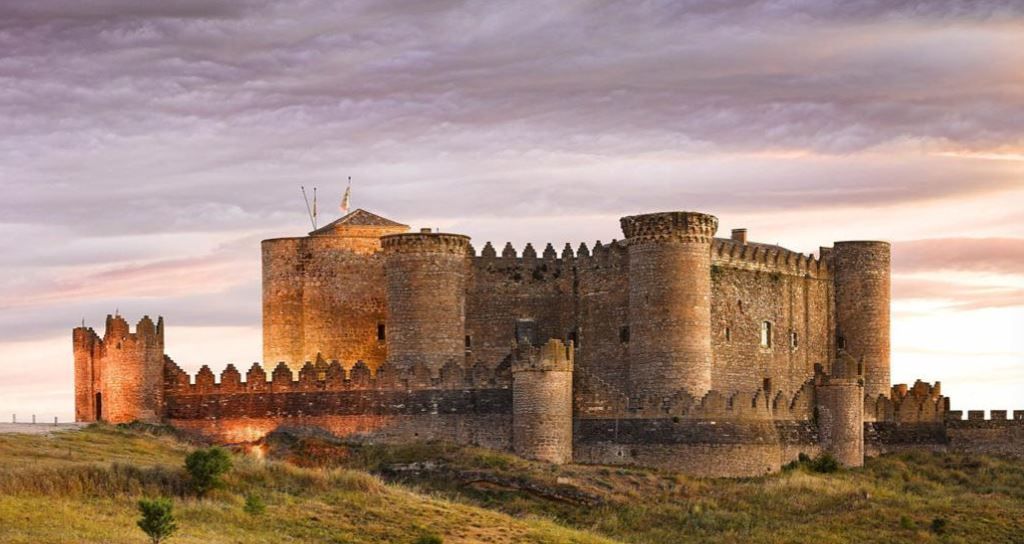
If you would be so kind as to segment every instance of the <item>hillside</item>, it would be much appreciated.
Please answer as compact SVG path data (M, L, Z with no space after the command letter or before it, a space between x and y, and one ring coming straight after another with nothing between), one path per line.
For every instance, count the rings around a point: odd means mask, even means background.
M424 535L438 535L446 542L738 542L1013 542L1024 534L1024 463L1002 459L916 453L873 458L864 469L820 475L804 465L774 476L742 480L707 480L648 470L590 466L552 467L485 450L431 444L397 447L351 445L324 436L277 434L247 454L237 453L226 486L200 501L189 497L181 462L192 447L173 436L97 425L83 430L46 436L0 435L0 542L145 542L135 523L135 503L141 496L173 495L180 531L170 543L237 542L412 543ZM260 495L268 505L265 513L253 516L242 510L246 494Z

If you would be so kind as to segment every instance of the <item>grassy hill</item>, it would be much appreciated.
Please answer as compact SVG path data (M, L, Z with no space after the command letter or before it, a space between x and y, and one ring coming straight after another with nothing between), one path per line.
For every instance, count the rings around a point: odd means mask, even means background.
M1024 462L982 457L913 453L873 459L862 469L820 475L802 466L771 477L738 480L709 480L650 470L589 466L553 467L486 450L431 444L396 447L350 445L324 436L274 435L253 454L236 454L224 487L199 500L190 496L182 459L194 447L172 436L96 425L85 430L45 436L0 435L0 542L146 542L135 524L138 498L159 495L173 496L180 530L170 543L235 542L413 543L425 535L438 535L445 543L466 542L814 542L1024 542ZM264 514L250 515L243 508L246 495L260 496L268 506Z

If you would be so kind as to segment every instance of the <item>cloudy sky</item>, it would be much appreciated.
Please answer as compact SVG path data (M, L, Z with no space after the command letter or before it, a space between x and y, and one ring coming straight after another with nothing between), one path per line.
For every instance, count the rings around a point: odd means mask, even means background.
M36 0L0 2L0 415L72 416L70 329L82 320L98 328L115 307L128 317L162 313L168 321L168 352L188 370L260 359L259 239L309 231L299 186L316 186L333 214L348 175L355 179L353 204L407 223L469 233L476 243L565 243L620 238L618 216L665 209L695 209L718 215L722 230L748 226L753 239L807 252L841 239L885 239L894 242L893 380L941 380L956 409L1024 407L1024 4L980 0L765 0L606 2L378 1Z

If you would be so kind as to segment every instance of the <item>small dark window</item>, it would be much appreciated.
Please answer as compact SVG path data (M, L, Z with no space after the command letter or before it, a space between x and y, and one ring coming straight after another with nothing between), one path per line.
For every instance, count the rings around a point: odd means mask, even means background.
M791 331L790 334L790 347L793 349L797 349L799 344L798 339L798 333L795 331Z
M624 343L628 343L630 340L630 330L628 326L621 326L619 332L620 342Z
M742 299L737 301L738 310L741 312L743 311L744 307Z
M731 328L726 326L724 334L725 336L725 340L730 343L732 338L731 333Z
M578 334L577 331L574 330L568 333L568 341L570 341L577 349L579 346Z
M377 339L382 342L386 340L386 331L385 324L377 324Z
M465 348L469 350L472 346L472 339L470 335L466 335L465 338Z
M848 347L847 346L846 340L844 336L840 335L841 336L837 336L837 342L836 340L837 349L844 350Z
M769 321L763 321L761 328L761 347L769 348L772 347L773 342L772 333L772 323Z

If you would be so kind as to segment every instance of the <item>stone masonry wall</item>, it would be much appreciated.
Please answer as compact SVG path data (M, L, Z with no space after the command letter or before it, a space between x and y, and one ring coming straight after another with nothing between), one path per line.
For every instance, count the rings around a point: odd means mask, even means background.
M771 379L773 386L790 391L795 390L812 375L815 364L827 364L832 358L831 280L784 273L767 268L761 269L736 268L727 263L715 263L712 268L712 290L711 333L714 354L713 389L751 389L760 387L765 379ZM771 345L763 346L761 340L763 322L771 323Z
M385 324L386 318L383 258L379 253L356 252L350 246L351 241L341 237L316 236L312 237L269 240L263 241L263 319L264 361L271 365L284 361L296 372L307 361L314 361L319 353L323 358L354 362L360 359L374 369L386 359L386 345L378 336L378 327Z
M470 360L493 368L506 359L515 340L517 320L532 320L535 325L536 341L543 342L551 338L567 339L575 326L574 263L571 251L559 258L550 244L539 258L532 246L526 246L520 258L510 244L498 256L489 242L472 261L466 300L466 320L464 346L470 356Z

